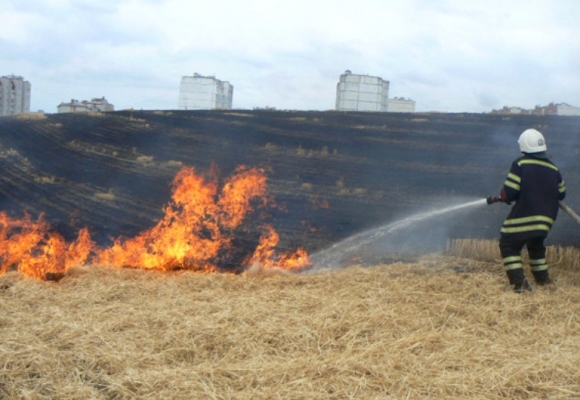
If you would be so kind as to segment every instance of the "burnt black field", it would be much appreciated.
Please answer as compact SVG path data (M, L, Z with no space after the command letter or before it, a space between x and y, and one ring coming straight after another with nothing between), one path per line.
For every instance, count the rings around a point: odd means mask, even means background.
M183 165L193 166L198 173L207 173L214 164L224 180L239 166L262 167L267 170L269 193L275 198L278 208L268 210L266 220L280 233L282 250L303 247L311 253L361 231L393 222L415 213L498 194L512 161L520 155L516 140L523 130L533 127L544 133L552 160L559 166L568 187L567 205L580 212L580 117L467 114L427 114L255 111L231 110L227 111L122 111L97 115L47 114L42 120L21 116L0 118L0 209L18 218L27 212L36 218L41 212L51 225L69 239L73 239L78 229L87 226L96 241L103 246L118 236L130 237L152 226L162 215L162 208L170 199L172 179ZM495 238L510 208L502 203L489 206L480 206L436 218L393 238L388 251L419 250L444 245L448 238ZM547 244L580 245L580 227L561 211ZM258 236L249 220L240 241L253 242Z

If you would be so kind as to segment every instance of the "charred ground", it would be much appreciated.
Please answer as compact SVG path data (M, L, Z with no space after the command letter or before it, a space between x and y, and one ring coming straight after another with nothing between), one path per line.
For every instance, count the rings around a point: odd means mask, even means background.
M172 179L182 166L190 165L202 174L217 166L220 177L227 177L240 165L267 168L269 192L280 207L266 210L268 219L280 235L282 249L303 247L311 253L362 230L393 221L416 211L463 200L470 200L498 193L512 160L518 156L517 137L525 128L534 127L545 133L552 158L562 171L568 187L567 205L579 210L578 189L580 182L580 118L548 116L507 116L480 114L426 114L241 111L122 111L95 115L55 114L33 119L26 116L0 118L0 209L15 215L45 213L46 220L68 238L73 238L80 227L88 226L93 237L99 244L109 244L111 237L132 236L154 224L162 215L162 209L169 199ZM421 233L444 241L447 237L494 238L508 210L504 205L475 209L457 218L440 219ZM551 243L579 245L578 226L562 213L550 238ZM239 241L256 239L249 220Z

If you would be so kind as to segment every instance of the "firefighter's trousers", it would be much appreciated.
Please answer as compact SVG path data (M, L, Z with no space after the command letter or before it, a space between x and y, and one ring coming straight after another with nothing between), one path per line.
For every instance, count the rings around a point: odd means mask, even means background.
M526 246L528 253L531 271L536 282L541 285L549 283L548 265L546 261L546 248L544 244L545 236L540 236L522 239L517 237L517 235L502 235L499 242L500 250L504 265L510 284L518 286L524 283L525 279L521 254L524 246Z

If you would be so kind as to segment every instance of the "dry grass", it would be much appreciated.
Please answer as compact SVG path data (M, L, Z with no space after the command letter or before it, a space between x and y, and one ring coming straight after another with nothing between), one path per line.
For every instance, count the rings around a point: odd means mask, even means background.
M0 398L21 399L374 399L467 398L471 399L528 398L565 399L580 398L580 287L578 270L553 268L557 286L521 295L510 292L500 263L433 255L412 264L399 263L368 268L354 267L312 275L294 275L258 272L244 275L180 273L164 274L125 269L114 270L97 267L74 271L58 283L28 280L13 272L0 277Z
M136 158L136 161L143 164L148 164L153 162L154 158L153 156L149 156L141 155Z
M95 198L102 200L111 201L116 199L117 197L115 193L114 189L110 188L107 192L96 192L94 195Z
M18 114L17 113L16 118L20 120L43 120L47 119L46 115L44 113L40 112L30 112L28 113L24 113Z
M483 261L487 261L501 263L501 258L498 241L494 240L462 239L449 241L446 254L458 257L463 257ZM548 246L546 253L546 260L552 269L556 268L556 272L562 274L566 274L568 280L572 279L580 284L580 249L574 247ZM524 247L522 254L524 262L528 263L528 254Z

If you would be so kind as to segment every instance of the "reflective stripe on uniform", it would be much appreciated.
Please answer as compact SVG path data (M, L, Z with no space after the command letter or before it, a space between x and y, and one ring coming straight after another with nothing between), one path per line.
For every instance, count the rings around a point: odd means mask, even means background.
M522 268L522 257L520 256L511 256L502 259L504 266L505 270L510 270L515 269Z
M560 183L558 189L560 194L561 193L562 193L566 191L566 185L564 181L563 181L561 182Z
M514 189L518 191L520 190L520 185L516 183L509 181L511 180L506 180L504 183L504 185Z
M517 233L533 231L539 230L549 232L554 222L552 218L540 215L535 216L507 219L504 223L501 229L501 233Z
M534 260L530 259L530 266L532 271L543 271L548 269L548 265L545 258L544 259Z
M519 167L520 166L524 164L532 164L544 166L556 170L554 171L558 171L558 168L554 165L548 162L543 161L534 159L523 159L519 161L518 162Z
M515 190L519 191L520 190L520 186L521 178L517 175L513 173L510 172L507 177L504 183L504 185L514 189Z
M521 178L517 175L510 172L509 174L508 172L508 179L509 179L517 183L521 183Z
M549 231L550 231L551 227L552 226L544 225L526 225L524 226L507 228L503 227L502 228L500 232L503 233L517 233L540 230Z
M516 233L534 231L538 230L545 231L550 231L554 221L553 219L545 216L539 215L534 216L526 217L507 219L504 223L501 229L501 233Z
M524 224L530 222L547 222L553 225L554 221L552 218L540 215L535 215L537 216L533 216L517 218L507 219L504 223L504 225L509 225Z

